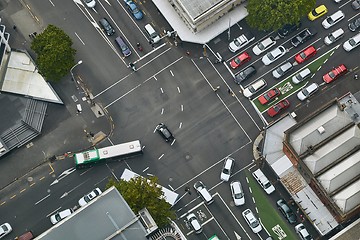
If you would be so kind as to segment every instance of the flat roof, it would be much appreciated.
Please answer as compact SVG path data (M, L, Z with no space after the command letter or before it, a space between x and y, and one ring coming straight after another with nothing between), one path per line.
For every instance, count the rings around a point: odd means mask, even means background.
M197 18L200 15L217 5L224 2L224 0L178 0L177 2L181 5L188 15L193 19Z
M344 214L352 210L360 205L360 179L359 179L353 183L349 186L338 193L336 195L332 196L332 198L336 204Z

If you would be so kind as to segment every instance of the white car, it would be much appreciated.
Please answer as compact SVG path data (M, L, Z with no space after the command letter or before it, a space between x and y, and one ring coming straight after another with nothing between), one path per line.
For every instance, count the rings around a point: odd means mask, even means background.
M229 157L228 156L225 160L223 167L221 172L220 179L224 181L228 181L230 177L232 169L234 165L235 160L233 158Z
M309 233L305 227L301 222L300 224L296 225L295 228L296 233L298 234L301 240L313 240L313 238Z
M286 63L275 69L272 73L273 77L277 79L281 78L283 76L288 72L291 70L292 70L293 66L292 63L288 62L286 62Z
M341 28L338 29L328 35L324 38L324 43L327 45L329 45L335 42L341 38L342 38L344 34L344 30Z
M246 209L246 210L242 212L242 214L245 220L249 226L255 234L260 232L262 229L261 225L257 218L255 217L253 213L250 209Z
M78 201L78 202L80 206L81 207L85 205L92 200L101 194L103 192L98 188L95 189L89 193L87 194Z
M346 41L343 44L343 46L344 50L348 52L352 50L360 45L360 33L358 33L358 34L350 38Z
M237 181L233 181L230 183L230 187L232 196L235 206L237 206L244 205L245 203L244 193L241 185L240 181L236 180Z
M327 29L333 26L337 23L341 21L345 17L344 13L340 10L338 10L338 11L329 16L322 22L322 26L326 29Z
M228 47L230 51L234 53L235 52L246 46L248 44L256 38L253 35L249 34L242 34L237 38L232 41L229 45Z
M286 49L282 46L280 46L276 48L269 52L265 55L262 57L262 61L264 65L268 65L274 62L278 59L284 55L285 55L286 51Z
M259 55L267 50L276 44L276 40L272 37L268 37L260 42L254 46L252 50L255 55Z
M96 4L96 0L84 0L85 3L88 8L94 8Z
M60 212L58 212L50 217L50 219L51 223L55 225L57 223L69 216L73 213L73 210L71 209L67 209L65 210L64 210Z
M317 83L313 83L311 84L305 88L304 88L299 92L298 92L297 96L299 100L303 101L310 97L312 95L319 89L319 85Z
M5 223L1 225L0 226L0 239L9 234L12 230L12 228L9 223Z
M187 221L192 228L195 232L197 234L201 233L202 231L202 227L200 223L194 213L189 213L191 214L187 215Z
M309 68L306 68L304 69L298 73L296 74L292 77L292 81L294 84L298 84L303 81L310 77L311 77L312 73Z
M255 94L265 87L266 87L267 84L265 80L264 79L260 79L258 80L247 87L243 90L243 95L248 98L250 98Z

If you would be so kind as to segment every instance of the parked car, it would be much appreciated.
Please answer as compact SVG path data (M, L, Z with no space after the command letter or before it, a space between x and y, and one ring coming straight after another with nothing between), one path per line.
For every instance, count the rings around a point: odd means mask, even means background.
M298 73L296 74L292 77L292 81L294 84L298 84L311 76L312 73L311 72L309 68L306 68L304 69Z
M294 37L292 38L291 42L294 47L298 47L301 44L307 41L313 37L313 36L317 34L317 31L313 28L306 28Z
M128 1L125 1L127 8L131 14L135 17L136 20L141 20L143 18L143 14L141 10L139 10L136 4L132 1L126 0Z
M267 110L267 114L271 117L273 117L280 113L282 111L290 106L290 102L286 99L283 99L285 100L282 100L275 105L271 107Z
M207 189L205 185L200 181L196 181L194 185L194 188L200 196L205 202L207 205L211 204L214 200L213 198Z
M35 238L35 237L32 231L28 231L19 236L16 240L31 240Z
M280 46L278 47L267 53L267 54L262 57L262 61L264 65L269 65L274 62L278 59L284 55L285 55L286 51L286 49L282 46Z
M94 8L96 5L96 0L84 0L85 3L88 8Z
M340 39L344 36L344 30L341 28L338 29L328 35L324 38L324 43L327 45L329 45L335 42Z
M276 39L275 41L274 37L268 37L260 42L254 46L252 50L255 55L259 55L267 50L276 44Z
M251 33L241 34L238 38L235 39L231 42L230 43L228 47L231 52L235 52L239 50L247 45L256 38Z
M341 76L347 73L348 70L344 64L342 64L334 68L329 72L324 75L323 78L323 79L325 83L329 83L337 79Z
M273 71L272 74L274 78L278 79L285 75L287 73L292 70L293 66L291 62L286 62L286 63L280 66Z
M235 206L237 206L244 205L245 203L244 193L241 185L240 181L236 180L237 181L233 181L230 183L230 187L232 196Z
M85 205L92 200L101 194L103 192L98 188L95 189L89 193L83 196L78 202L80 206L81 207Z
M296 55L295 57L295 61L300 64L312 57L317 53L317 50L313 47L315 46L309 46L309 47L305 49L301 52Z
M319 18L327 13L328 11L325 5L321 5L317 7L308 14L308 17L310 21L313 21L317 19L318 18Z
M333 26L337 23L341 21L345 17L344 13L340 10L338 10L338 11L329 16L322 22L322 26L326 29L327 29Z
M250 55L247 52L243 52L245 53L242 53L235 58L230 62L230 65L232 69L235 69L242 65L251 60L251 59Z
M297 218L293 211L291 209L287 204L284 199L281 199L276 202L277 207L284 216L290 224L293 224L297 222Z
M194 213L190 213L186 218L187 218L187 221L191 227L195 232L197 234L201 233L202 231L202 227L200 223Z
M115 31L109 22L106 18L103 18L99 20L100 25L104 32L109 36L113 35L115 32Z
M235 76L235 80L234 78L235 83L239 84L243 81L244 81L248 79L255 74L256 74L257 71L256 71L255 67L251 65L252 66L247 67L247 68L240 72L236 75Z
M355 10L359 10L360 8L360 0L354 0L351 5L353 6L351 7Z
M303 101L307 99L311 96L316 92L318 91L319 87L320 86L316 83L313 83L311 84L305 88L304 88L300 91L298 92L297 96L299 100Z
M343 43L343 47L345 51L349 51L348 52L354 49L360 45L360 33L358 33L358 34L350 38L346 41Z
M225 159L223 167L221 172L220 179L224 181L228 181L231 175L231 172L234 165L235 161L234 159L230 157L226 157L226 159Z
M295 228L296 233L297 233L301 240L313 240L313 238L309 233L305 227L301 222L300 224L296 225Z
M69 216L74 212L72 209L68 209L64 210L60 212L58 212L50 217L50 220L53 225L57 224L59 222Z
M355 32L359 27L360 29L360 17L354 20L348 24L348 27L350 31Z
M1 225L0 226L0 238L2 238L7 235L12 231L12 228L10 224L9 223L5 223Z
M252 98L253 96L254 95L262 89L268 85L264 79L260 79L255 82L251 84L243 90L243 95L248 98Z
M265 94L261 95L258 99L261 104L264 105L272 101L278 96L280 95L280 93L279 89L275 87L275 88L268 90Z
M262 169L256 169L252 174L254 178L259 184L267 194L270 194L274 192L275 191L275 187L272 185L268 179L261 170Z
M300 21L298 24L288 24L284 25L281 29L278 30L278 35L280 38L284 38L291 33L299 29L301 26L302 25Z
M250 209L246 209L246 210L242 212L242 215L250 228L255 234L260 232L262 229L260 222L258 220Z
M156 127L156 131L164 138L166 142L173 142L175 138L174 137L170 130L168 128L164 123L159 123Z

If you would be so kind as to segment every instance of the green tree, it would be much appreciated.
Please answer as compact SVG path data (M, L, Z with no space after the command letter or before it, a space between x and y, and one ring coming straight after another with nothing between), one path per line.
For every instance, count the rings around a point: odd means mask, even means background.
M280 29L283 25L288 24L294 24L299 22L301 18L307 15L311 10L315 8L316 0L248 0L247 8L248 14L246 18L247 23L252 27L261 30L276 30Z
M71 67L75 65L75 58L76 50L72 48L72 41L70 37L61 29L53 25L48 25L48 27L41 33L36 36L31 45L31 49L34 50L37 55L36 63L40 74L47 80L52 81L59 81L63 77L69 73Z
M175 212L170 209L171 205L165 201L163 192L161 188L157 184L158 180L157 177L144 178L142 177L136 177L138 178L133 178L128 181L120 180L118 183L115 179L110 179L107 185L107 188L114 186L116 187L128 204L135 214L140 210L146 207L157 224L159 228L166 226L169 222L169 218L174 220L175 216Z

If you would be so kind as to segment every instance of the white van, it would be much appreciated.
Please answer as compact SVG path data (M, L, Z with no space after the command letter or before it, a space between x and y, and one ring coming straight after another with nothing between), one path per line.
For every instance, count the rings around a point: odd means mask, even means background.
M159 35L155 30L151 24L147 24L146 26L145 24L145 30L149 37L150 37L150 41L153 43L158 43L161 39Z
M311 76L312 73L311 72L309 68L306 68L300 72L296 74L292 77L292 81L294 84L298 84Z
M271 184L267 178L260 169L258 169L252 173L253 176L257 181L260 185L265 191L268 194L270 194L275 191L275 189L273 185Z
M210 193L209 192L206 187L201 181L197 181L194 185L194 187L197 192L200 196L205 202L207 205L211 204L214 200Z

